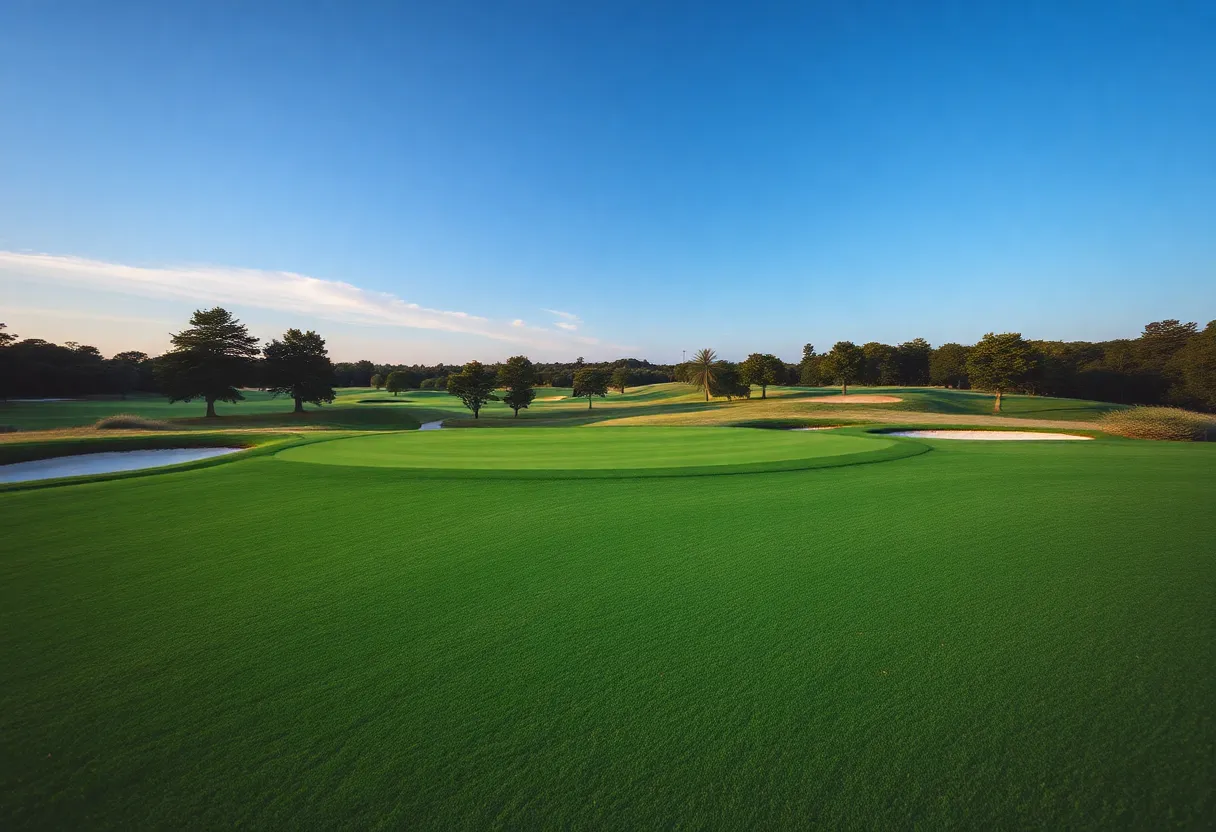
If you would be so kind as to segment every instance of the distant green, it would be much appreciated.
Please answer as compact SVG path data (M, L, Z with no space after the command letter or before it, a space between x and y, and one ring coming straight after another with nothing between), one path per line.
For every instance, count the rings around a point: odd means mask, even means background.
M1074 443L934 443L932 452L895 461L795 472L654 479L425 479L405 469L292 464L266 455L192 471L0 495L0 821L6 829L296 828L929 829L1203 828L1216 816L1216 446L1100 440Z
M279 460L337 465L437 469L633 469L720 466L784 461L862 453L895 446L894 440L807 432L703 427L631 427L595 429L538 427L503 430L448 430L382 434L311 444L279 452Z

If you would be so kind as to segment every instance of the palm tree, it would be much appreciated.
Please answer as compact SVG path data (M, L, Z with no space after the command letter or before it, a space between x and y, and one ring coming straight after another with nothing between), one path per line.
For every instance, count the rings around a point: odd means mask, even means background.
M697 351L688 366L688 382L704 390L705 400L709 401L711 390L716 380L715 375L717 359L716 353L711 349L706 348Z

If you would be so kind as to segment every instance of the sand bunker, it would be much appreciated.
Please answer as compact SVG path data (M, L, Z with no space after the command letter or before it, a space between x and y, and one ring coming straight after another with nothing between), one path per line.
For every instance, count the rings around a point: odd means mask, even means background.
M886 432L882 435L918 438L991 441L1088 440L1093 437L1078 435L1024 431L945 430L909 430L903 431Z
M442 430L443 420L437 420L420 424L419 430Z
M559 401L564 400L568 397L564 396L553 396L549 397L542 397L535 400L537 401Z
M90 453L17 463L0 466L0 483L9 483L135 470L173 465L239 452L244 448L195 448L165 449Z
M837 394L826 396L820 396L802 400L808 403L817 403L836 404L840 403L877 404L897 403L903 401L900 397L877 394Z

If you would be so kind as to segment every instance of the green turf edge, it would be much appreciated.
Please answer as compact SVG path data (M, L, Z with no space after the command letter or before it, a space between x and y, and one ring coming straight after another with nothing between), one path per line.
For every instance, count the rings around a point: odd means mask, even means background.
M433 479L493 479L526 480L581 479L610 479L732 475L806 470L883 462L914 456L930 451L930 447L914 441L899 441L888 447L845 455L731 465L620 469L502 469L374 468L378 472L399 472L404 478ZM350 466L287 460L278 460L286 464L368 470L365 466Z
M177 448L244 447L243 451L207 459L151 468L0 484L0 493L131 478L210 467L231 462L274 453L284 448L321 440L303 434L236 433L214 434L185 433L104 437L70 437L41 441L0 445L0 465L91 453Z

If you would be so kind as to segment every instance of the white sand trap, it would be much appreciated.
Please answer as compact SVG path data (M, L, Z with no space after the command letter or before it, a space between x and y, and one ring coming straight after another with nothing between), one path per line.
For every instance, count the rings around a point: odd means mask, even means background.
M909 430L905 431L886 432L882 435L921 438L959 440L1004 441L1031 441L1046 440L1050 441L1071 440L1089 440L1093 437L1078 435L1024 431L945 430Z
M839 426L819 426L815 427L806 427L792 428L789 430L798 431L821 431L834 429Z
M421 424L419 430L442 430L443 420L437 420Z
M568 397L564 396L553 396L547 397L538 398L537 401L559 401L564 400Z
M884 404L902 402L902 398L894 396L877 394L835 394L837 395L822 396L801 400L807 403L821 403L834 404L843 403L847 404L852 403Z
M239 452L244 448L189 448L90 453L17 463L0 466L0 483L9 483L135 470L167 466Z

